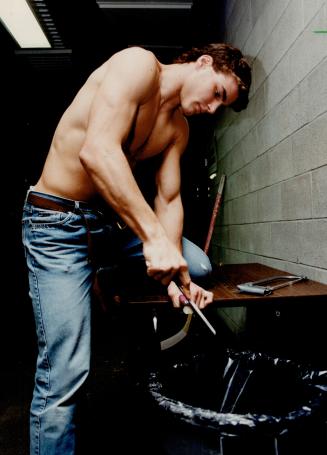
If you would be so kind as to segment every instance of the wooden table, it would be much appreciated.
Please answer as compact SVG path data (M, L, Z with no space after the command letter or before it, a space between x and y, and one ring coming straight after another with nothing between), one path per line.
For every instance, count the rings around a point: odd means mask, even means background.
M253 281L278 275L290 275L290 273L263 265L258 263L247 263L245 264L238 264L224 265L216 268L213 273L208 288L214 295L214 301L213 305L220 307L230 307L245 306L271 303L275 305L284 302L290 303L323 302L327 303L327 285L314 281L308 279L279 289L274 291L269 295L257 295L238 292L237 284ZM168 303L168 297L165 295L144 295L140 296L129 296L129 303L151 303L155 304L164 303Z
M225 265L216 269L213 275L213 286L211 290L214 294L214 302L220 306L247 306L253 304L271 303L276 304L287 301L289 303L309 302L316 301L327 302L327 285L307 279L273 291L270 295L255 295L238 291L237 284L265 279L269 277L281 275L293 275L287 272L256 263Z

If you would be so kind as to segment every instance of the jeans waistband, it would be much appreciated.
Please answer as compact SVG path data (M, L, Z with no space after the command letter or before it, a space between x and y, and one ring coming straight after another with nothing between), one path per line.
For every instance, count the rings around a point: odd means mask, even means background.
M125 222L120 219L120 218L111 208L99 207L95 204L90 203L83 201L77 201L61 197L39 192L30 189L27 194L26 201L36 207L42 208L44 209L58 211L67 213L70 212L80 213L86 211L95 211L99 215L103 216L109 221L113 223L121 230L125 229L127 226Z
M38 192L34 191L29 191L26 200L26 202L30 203L36 207L45 209L58 211L65 212L77 212L81 210L93 210L97 209L90 204L86 202L82 201L77 201L61 197Z

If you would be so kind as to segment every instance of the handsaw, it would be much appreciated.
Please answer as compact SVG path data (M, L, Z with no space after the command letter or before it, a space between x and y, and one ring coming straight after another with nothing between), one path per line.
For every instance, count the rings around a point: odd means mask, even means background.
M242 292L260 295L270 295L273 291L300 281L306 280L308 278L304 276L288 275L277 275L255 281L238 284L237 287L241 293ZM279 284L272 285L274 282Z

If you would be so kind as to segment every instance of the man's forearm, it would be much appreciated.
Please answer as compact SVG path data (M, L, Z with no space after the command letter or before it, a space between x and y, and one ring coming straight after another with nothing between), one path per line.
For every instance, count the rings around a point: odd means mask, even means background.
M173 200L168 202L163 200L158 196L156 197L155 202L155 212L169 239L182 251L182 243L183 221L184 216L182 203L180 195Z

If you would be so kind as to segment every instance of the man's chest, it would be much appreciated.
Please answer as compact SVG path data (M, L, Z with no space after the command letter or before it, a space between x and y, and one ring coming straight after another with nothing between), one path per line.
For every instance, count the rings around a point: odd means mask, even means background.
M156 115L152 115L147 112L139 112L133 126L129 138L129 143L126 144L125 151L128 156L137 161L149 158L161 153L171 144L175 137L177 128L175 120L175 114L166 111L162 112L159 110Z

